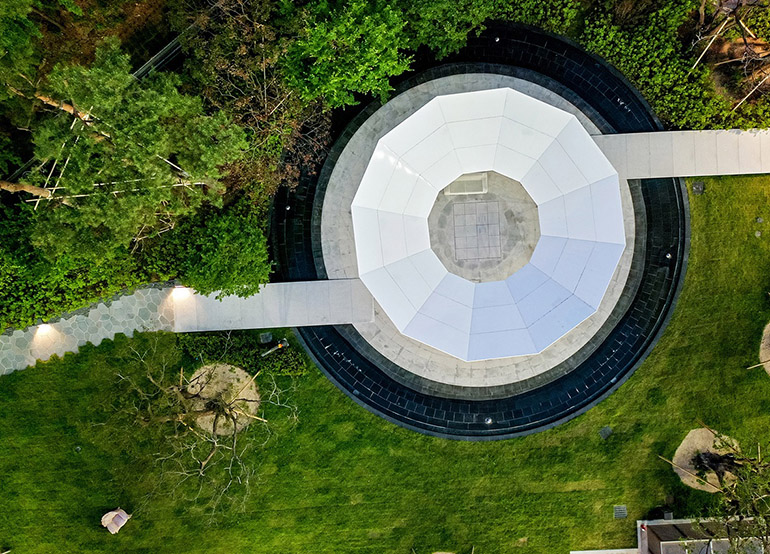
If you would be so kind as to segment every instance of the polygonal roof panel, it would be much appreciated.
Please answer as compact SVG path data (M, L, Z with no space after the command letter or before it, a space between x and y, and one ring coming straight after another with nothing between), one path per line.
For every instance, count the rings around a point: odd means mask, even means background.
M380 139L368 164L352 204L353 225L360 278L402 333L466 361L539 353L596 311L605 293L626 244L618 174L573 115L509 88L437 96ZM541 236L528 264L503 281L474 283L449 272L431 249L427 219L440 191L463 174L493 171L520 182L537 205Z

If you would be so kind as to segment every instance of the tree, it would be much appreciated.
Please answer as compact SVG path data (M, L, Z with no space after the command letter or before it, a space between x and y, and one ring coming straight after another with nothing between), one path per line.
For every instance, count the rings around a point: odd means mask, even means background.
M97 51L96 60L91 67L57 65L43 84L36 86L31 80L23 90L8 86L15 94L55 112L33 129L34 152L41 165L21 183L0 182L0 188L10 192L25 192L34 195L38 213L33 242L52 258L65 254L96 258L107 256L117 248L135 247L144 239L172 228L179 217L192 213L205 200L217 203L223 188L221 166L236 159L245 145L244 133L223 114L205 115L200 98L180 94L178 77L160 72L140 83L131 75L128 56L121 53L116 41L110 41Z
M261 285L268 282L271 269L266 238L262 230L264 222L255 208L246 201L222 209L206 209L196 216L182 222L167 241L162 242L159 247L163 250L159 253L152 253L152 257L159 260L167 260L169 273L176 273L181 281L202 294L219 292L219 296L234 295L245 297L258 293Z
M406 24L402 11L383 1L349 0L340 8L331 12L323 1L303 11L304 27L298 39L289 47L285 64L286 81L299 92L303 99L309 101L322 98L333 108L356 103L354 94L374 94L384 101L392 88L388 79L409 69L411 58L401 53L401 49L408 47L408 37L402 32Z
M247 131L248 147L244 157L228 167L228 189L247 189L252 196L270 197L281 184L294 186L299 179L301 170L309 168L321 160L329 138L329 118L318 101L306 101L295 91L286 85L280 65L288 47L299 31L299 20L286 12L284 5L274 0L180 0L176 10L177 28L184 29L183 44L188 54L186 69L209 107L226 112L236 123Z
M495 8L499 8L499 2L495 0L433 0L426 2L419 0L400 0L403 5L408 32L411 38L411 45L413 49L426 45L435 50L439 57L444 57L458 50L466 44L468 36L471 32L482 29L484 21L494 14Z
M256 452L267 444L271 436L271 425L265 417L267 408L274 408L273 417L288 411L290 423L296 419L296 408L288 402L288 389L269 374L263 375L257 367L234 368L215 359L201 359L193 371L181 364L176 350L168 347L168 335L151 334L138 336L132 341L131 354L117 377L115 393L110 399L109 416L92 429L99 443L104 443L108 449L135 458L134 487L146 493L145 502L157 495L167 495L177 500L185 500L188 512L203 510L213 519L233 508L243 507L252 492L258 466L254 457ZM229 345L226 341L220 357L226 354Z
M9 2L0 2L0 79L7 84L21 83L21 80L28 79L36 73L36 67L40 61L40 53L35 40L41 37L41 33L35 21L43 20L55 26L59 24L46 12L62 7L74 13L81 13L80 9L73 0L61 0L45 3L40 0L14 0ZM0 89L0 100L10 94L8 90Z
M0 176L7 174L10 168L21 164L21 157L28 157L29 147L27 136L19 132L12 131L13 126L27 128L31 114L31 106L18 98L10 89L24 86L29 82L37 82L39 78L38 73L43 61L41 42L43 38L42 27L59 27L55 17L63 8L74 13L80 13L79 7L71 0L45 2L41 0L15 0L0 3L0 103Z

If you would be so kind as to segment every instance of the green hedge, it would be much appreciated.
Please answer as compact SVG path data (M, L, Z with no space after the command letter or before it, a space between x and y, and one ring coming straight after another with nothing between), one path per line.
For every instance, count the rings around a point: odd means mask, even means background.
M289 329L272 329L273 341L265 345L259 344L258 338L260 331L249 330L243 331L204 333L190 333L177 335L177 343L188 363L193 365L217 362L223 362L240 367L252 373L259 371L263 375L299 376L305 374L311 365L306 355ZM278 350L264 357L262 355L284 337L288 339L290 346Z

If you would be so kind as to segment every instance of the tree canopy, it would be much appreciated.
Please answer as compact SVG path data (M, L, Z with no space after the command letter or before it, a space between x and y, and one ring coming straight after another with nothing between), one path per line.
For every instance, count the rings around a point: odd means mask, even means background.
M80 9L73 0L61 0L45 3L40 0L14 0L10 2L0 2L0 79L8 84L20 83L22 79L33 80L41 56L33 39L40 37L41 33L35 22L35 18L53 21L44 11L61 6L75 13L81 13ZM0 99L6 98L9 93L7 89L0 88Z
M245 297L258 293L261 285L268 282L271 268L265 234L261 231L264 223L257 209L244 200L223 209L208 208L202 210L194 217L188 218L182 222L169 239L159 244L160 251L154 255L155 259L165 261L167 273L176 275L187 285L204 294L218 292L219 296L234 295Z
M399 51L409 45L403 32L406 22L400 9L382 1L350 0L341 7L331 12L324 1L304 12L305 23L303 32L288 50L285 68L287 81L308 101L322 97L332 108L356 103L354 93L373 94L384 100L391 89L389 77L405 72L409 67L411 58Z
M100 258L116 247L128 247L144 238L173 227L178 217L191 213L205 199L217 204L222 188L220 167L238 157L245 146L244 133L222 112L211 115L204 114L201 99L179 93L180 78L171 74L159 73L139 83L131 74L128 56L122 53L112 40L98 51L92 67L58 65L49 75L44 85L29 95L31 99L57 111L33 128L34 155L42 164L16 188L6 182L4 189L30 192L40 198L33 242L52 257L67 253Z

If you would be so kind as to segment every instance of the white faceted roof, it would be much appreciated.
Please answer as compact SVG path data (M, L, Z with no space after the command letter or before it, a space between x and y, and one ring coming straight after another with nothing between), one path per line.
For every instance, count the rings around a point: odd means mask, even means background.
M626 245L619 184L616 171L573 115L509 88L437 96L379 140L351 206L359 276L401 333L467 361L533 354L542 351L597 310ZM448 272L430 247L428 216L439 192L462 174L493 171L520 182L538 206L541 236L529 263L503 281L475 283Z

